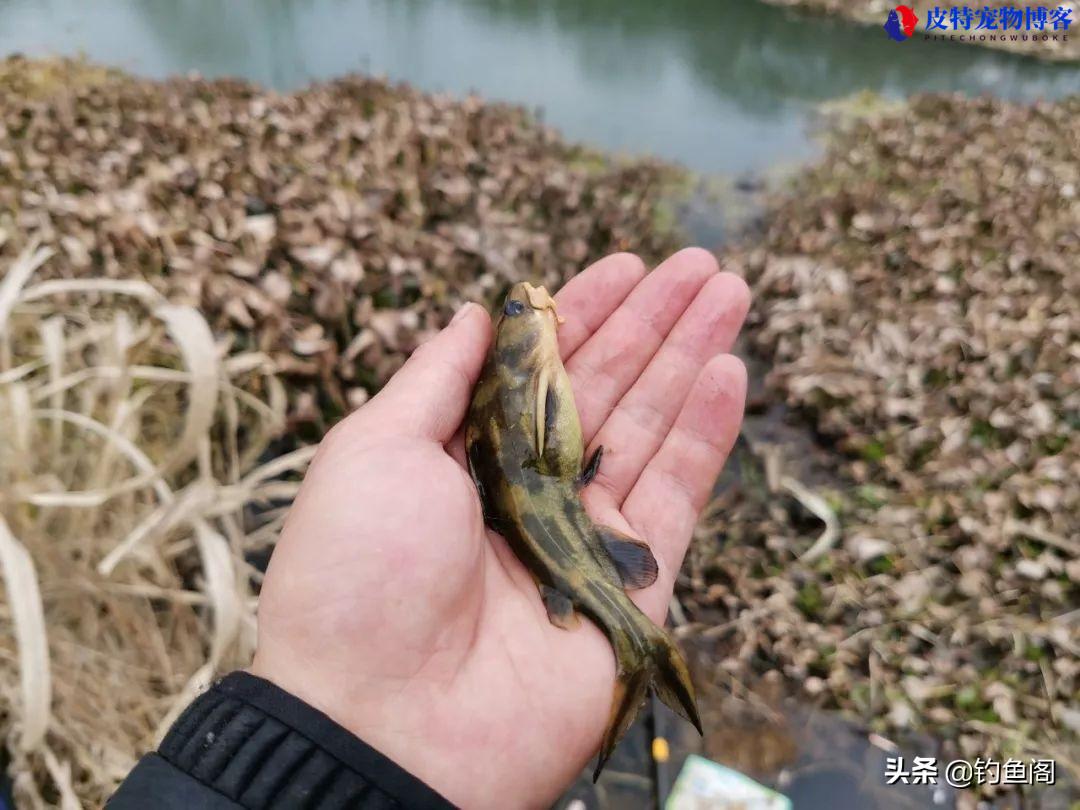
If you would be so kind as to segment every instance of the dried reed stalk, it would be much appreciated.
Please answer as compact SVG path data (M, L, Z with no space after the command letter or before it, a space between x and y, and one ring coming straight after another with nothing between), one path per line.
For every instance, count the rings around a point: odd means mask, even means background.
M30 246L3 272L0 282L0 569L4 584L0 606L0 687L3 727L20 808L100 806L139 756L152 745L187 701L221 671L246 662L254 645L256 571L247 559L273 541L312 449L307 447L266 463L264 455L285 424L285 394L269 359L261 353L234 353L226 343L216 342L204 317L192 307L172 305L147 283L101 279L31 281L52 252Z

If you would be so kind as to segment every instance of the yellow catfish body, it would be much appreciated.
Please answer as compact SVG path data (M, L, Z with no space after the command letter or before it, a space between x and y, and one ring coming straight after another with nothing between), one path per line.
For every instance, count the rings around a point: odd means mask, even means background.
M594 779L633 720L651 685L667 705L701 730L693 688L684 659L668 635L635 606L623 589L646 587L656 579L657 563L647 545L615 530L592 523L581 503L578 491L596 475L603 448L599 448L584 468L582 431L569 380L560 358L556 334L559 321L554 302L545 289L522 283L511 288L497 322L493 343L470 405L465 436L469 469L478 489L488 525L501 534L535 578L552 624L568 630L576 626L578 611L595 623L610 640L617 663L617 679L608 727L603 738Z

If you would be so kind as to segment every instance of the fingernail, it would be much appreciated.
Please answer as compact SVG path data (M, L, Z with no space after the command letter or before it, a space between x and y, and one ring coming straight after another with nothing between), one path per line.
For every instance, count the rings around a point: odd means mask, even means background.
M476 305L471 302L467 302L461 306L455 314L450 322L450 325L454 325L463 318L463 316Z

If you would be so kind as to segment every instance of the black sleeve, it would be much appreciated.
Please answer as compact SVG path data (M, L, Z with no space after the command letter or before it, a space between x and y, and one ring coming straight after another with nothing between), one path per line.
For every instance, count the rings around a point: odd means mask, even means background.
M355 807L361 810L444 810L453 806L432 789L317 710L265 680L241 671L226 676L188 706L167 734L158 751L142 758L107 804L109 810L160 808L164 810L335 810Z

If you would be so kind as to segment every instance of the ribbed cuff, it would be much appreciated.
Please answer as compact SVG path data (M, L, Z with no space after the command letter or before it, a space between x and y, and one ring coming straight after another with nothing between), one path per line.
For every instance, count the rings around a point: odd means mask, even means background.
M270 682L244 672L234 672L219 681L185 710L164 738L158 752L167 762L249 810L269 808L295 808L299 810L330 810L334 808L398 808L442 810L454 807L436 792L322 713Z

